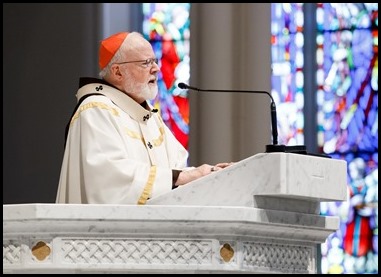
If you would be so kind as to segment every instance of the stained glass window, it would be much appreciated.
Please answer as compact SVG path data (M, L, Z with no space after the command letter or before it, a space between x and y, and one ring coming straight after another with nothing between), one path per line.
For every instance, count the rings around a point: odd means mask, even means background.
M190 37L190 20L189 16L190 10L190 3L142 3L144 17L143 26L143 33L147 39L151 42L156 56L159 60L159 64L161 71L158 80L159 92L157 97L152 103L160 112L165 123L172 131L185 148L188 148L189 132L189 100L186 90L181 90L177 87L178 81L189 83L190 73L190 59L189 55L190 49L189 41Z
M304 42L303 28L304 24L303 3L273 3L271 11L272 15L271 32L272 78L272 94L277 107L278 131L278 136L279 144L292 145L304 145L304 134L303 132L304 124L303 110L304 106L304 96L303 92L304 82L304 70L303 72L304 60L303 50Z
M348 161L348 191L349 201L321 203L321 215L340 216L340 228L330 236L321 248L322 259L320 269L322 273L378 273L378 3L332 3L316 4L316 25L310 25L317 30L306 30L303 21L303 12L301 4L287 3L272 3L272 59L273 63L272 92L281 113L287 114L287 121L278 122L280 133L280 144L303 144L303 116L308 111L302 111L303 105L297 104L298 98L302 104L304 81L297 78L298 73L303 71L303 40L301 35L297 40L298 32L316 33L316 53L305 53L305 55L316 57L317 72L304 72L304 74L313 74L317 84L317 91L310 95L316 100L317 110L317 142L320 152L328 154L334 158ZM294 135L296 143L290 138ZM300 78L306 77L302 73Z
M341 229L331 235L322 247L322 273L374 273L378 272L378 167L378 4L370 3L322 3L317 6L317 20L318 34L316 39L318 50L316 55L318 66L317 77L318 89L317 93L318 115L318 145L321 151L326 153L333 157L346 160L348 165L348 185L349 201L345 203L333 203L322 205L322 214L339 216L341 220Z

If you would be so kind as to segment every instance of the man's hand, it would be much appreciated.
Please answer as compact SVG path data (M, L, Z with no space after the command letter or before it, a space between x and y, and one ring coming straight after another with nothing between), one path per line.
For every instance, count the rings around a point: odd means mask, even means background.
M233 164L232 162L230 163L219 163L213 166L208 164L204 164L198 167L189 170L183 171L180 173L176 182L175 185L176 186L184 185L194 180L198 179L202 177L210 174L210 173L218 171Z

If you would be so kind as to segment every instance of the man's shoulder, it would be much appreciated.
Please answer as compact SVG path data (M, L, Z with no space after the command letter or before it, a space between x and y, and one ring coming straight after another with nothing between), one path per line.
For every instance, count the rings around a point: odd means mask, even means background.
M80 77L79 80L79 88L81 88L89 84L99 84L110 85L105 80L97 78L91 77Z

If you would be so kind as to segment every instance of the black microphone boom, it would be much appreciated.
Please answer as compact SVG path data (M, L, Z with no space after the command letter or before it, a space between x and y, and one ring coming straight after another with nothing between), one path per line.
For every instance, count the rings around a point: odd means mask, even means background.
M266 148L266 152L285 152L285 146L283 145L278 145L278 138L277 123L276 106L274 100L272 96L269 92L265 91L261 91L241 90L218 90L202 89L190 86L182 82L177 85L181 89L187 89L199 91L212 92L226 92L233 93L231 92L248 93L255 93L266 94L270 97L271 101L271 106L270 104L271 112L271 122L272 132L273 144L271 145L267 145Z

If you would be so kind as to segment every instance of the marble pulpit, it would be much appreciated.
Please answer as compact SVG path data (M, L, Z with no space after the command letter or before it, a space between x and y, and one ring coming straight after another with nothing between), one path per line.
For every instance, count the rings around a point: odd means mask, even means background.
M37 203L29 204L3 205L3 273L214 273L317 273L317 246L339 228L339 218L318 215L321 201L347 201L346 161L289 153L265 153L252 156L220 171L214 173L148 201L146 205L41 204Z

